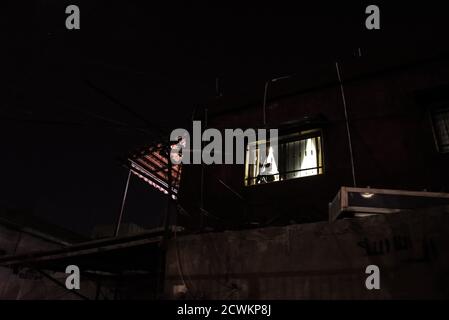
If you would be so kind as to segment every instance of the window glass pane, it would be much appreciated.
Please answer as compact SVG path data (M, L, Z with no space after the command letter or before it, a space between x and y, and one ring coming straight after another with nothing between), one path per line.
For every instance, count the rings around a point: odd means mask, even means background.
M316 142L315 138L310 138L305 140L301 140L302 150L301 148L299 168L298 166L295 170L299 170L299 177L314 175L318 174L317 173Z

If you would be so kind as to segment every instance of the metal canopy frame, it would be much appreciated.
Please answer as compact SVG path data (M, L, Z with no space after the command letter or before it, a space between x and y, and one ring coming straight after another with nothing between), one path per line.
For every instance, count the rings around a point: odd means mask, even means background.
M117 290L124 277L141 276L148 276L156 282L155 293L160 295L161 286L163 282L164 270L161 266L164 262L164 250L163 243L167 232L166 228L158 228L144 233L131 236L107 238L108 239L97 240L46 251L39 251L16 255L0 257L0 266L8 267L16 271L26 268L36 270L43 276L64 289L65 285L50 275L47 271L64 272L67 266L73 264L80 268L82 276L96 283L97 287L96 299L98 299L102 280L106 277L111 280ZM168 231L179 232L183 229L175 226L169 226ZM82 299L90 299L84 295L75 293L71 289L70 291Z
M170 159L171 143L157 143L138 150L128 156L125 165L131 172L149 184L165 194L171 194L173 199L176 199L179 188L182 166L181 164L172 164Z

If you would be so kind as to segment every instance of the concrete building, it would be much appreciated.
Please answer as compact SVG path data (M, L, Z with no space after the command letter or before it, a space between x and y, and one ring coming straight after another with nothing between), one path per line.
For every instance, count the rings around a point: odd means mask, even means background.
M187 228L214 231L172 239L167 252L166 295L171 298L204 299L424 299L449 297L448 269L449 255L446 236L449 230L447 208L415 201L418 209L387 215L329 221L329 204L342 186L350 186L447 193L449 190L449 55L404 59L400 57L364 57L336 64L326 64L295 75L268 80L258 94L248 93L246 98L221 97L206 106L198 119L221 132L229 128L279 128L279 151L277 169L270 180L259 180L264 165L184 165L179 194L179 203L187 214L180 217ZM382 279L381 290L367 290L365 269L370 265L379 266Z
M257 92L240 93L237 97L219 96L196 113L196 118L204 123L204 128L228 129L239 128L279 128L279 162L233 165L172 165L167 157L172 143L158 141L131 154L125 161L129 171L127 187L132 173L166 195L167 205L163 227L141 233L67 245L47 239L29 239L34 244L11 240L18 235L6 228L3 247L4 256L0 258L4 280L2 296L15 299L28 297L17 283L17 270L29 269L60 274L69 263L79 266L87 280L82 293L69 295L84 299L347 299L447 298L449 294L448 272L449 262L448 232L449 228L447 203L413 200L414 206L395 214L339 220L329 219L329 205L342 186L351 186L414 191L430 191L446 199L449 186L449 55L407 58L399 56L354 58L350 61L312 66L298 74L267 80ZM379 266L381 274L381 290L368 290L365 284L366 266ZM267 164L277 167L264 179L259 178ZM39 298L58 298L55 294L40 293ZM119 222L124 212L126 195L125 190ZM37 286L28 279L26 286ZM20 251L25 247L32 252Z
M349 61L312 66L298 74L270 80L256 92L250 92L237 98L222 96L207 104L202 112L197 112L199 120L209 128L218 128L222 133L225 128L279 128L279 154L278 173L273 176L273 182L263 183L256 181L261 169L253 165L184 165L179 194L180 204L192 216L185 222L194 228L200 225L218 230L291 224L327 220L329 204L341 186L353 186L405 190L449 192L449 79L449 55L407 58L392 53L387 57L380 56L355 58Z

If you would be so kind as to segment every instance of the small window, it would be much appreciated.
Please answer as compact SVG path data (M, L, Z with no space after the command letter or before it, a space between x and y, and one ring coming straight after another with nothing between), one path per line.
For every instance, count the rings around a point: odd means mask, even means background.
M323 162L322 139L321 130L309 130L280 136L278 142L278 156L277 163L271 147L267 146L268 154L261 164L260 160L260 147L262 142L258 142L256 147L248 145L246 151L245 174L245 185L248 186L298 178L322 174L324 171ZM249 164L250 157L255 160L253 164Z
M439 152L445 153L449 152L449 108L444 108L442 109L436 109L432 110L431 115L434 134L435 135L436 145Z

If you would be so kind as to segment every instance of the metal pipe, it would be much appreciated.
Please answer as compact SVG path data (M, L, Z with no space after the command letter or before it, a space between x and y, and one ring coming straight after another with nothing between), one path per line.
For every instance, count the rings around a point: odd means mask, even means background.
M158 259L159 266L157 283L156 286L156 292L159 297L163 297L164 290L165 272L166 258L167 246L167 242L170 236L171 211L172 191L172 163L169 155L167 166L167 181L168 189L167 200L164 218L163 224L164 228L163 236L160 248ZM170 147L168 147L167 153L170 154Z
M263 107L263 125L265 128L266 124L266 103L268 87L269 82L271 82L271 79L270 81L266 81L265 86L264 92Z
M353 152L351 135L347 111L347 107L344 89L341 78L339 66L338 62L335 62L336 69L342 98L344 109L345 120L347 135L349 148L351 167L352 172L353 186L356 187L356 182L355 169Z
M265 82L264 96L263 101L263 126L266 126L266 107L267 97L268 93L269 83L274 82L281 80L287 79L292 77L294 75L286 75L288 76L284 76L271 79Z
M166 208L165 216L164 221L164 243L168 238L169 236L171 212L171 203L173 194L172 185L172 163L170 159L169 160L167 166L167 180L168 190Z
M219 182L235 195L240 199L244 201L246 201L244 197L239 194L239 193L229 186L224 182L220 179L217 178Z
M131 176L131 168L128 173L127 181L126 184L123 196L120 213L118 218L114 234L115 237L117 237L119 232L123 216L124 209L126 201L128 190L130 180Z
M201 212L200 220L201 218L200 225L201 223L200 228L202 231L205 226L205 219L203 210L204 211L205 211L204 206L204 178L205 174L204 169L204 163L201 163L201 167L200 186L200 214ZM204 129L206 129L208 125L208 110L209 109L205 108L204 113L205 124ZM201 147L203 150L204 146L204 142L203 141Z

